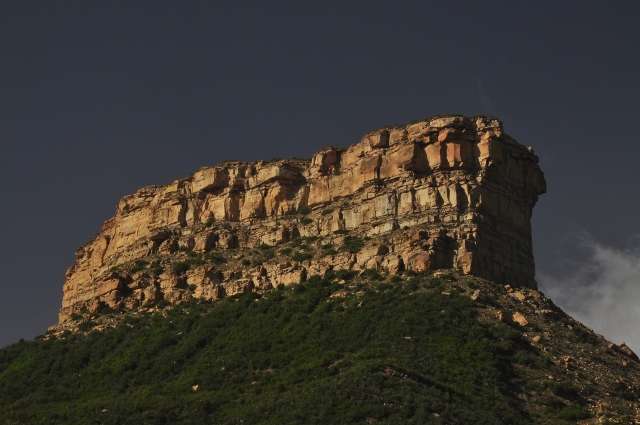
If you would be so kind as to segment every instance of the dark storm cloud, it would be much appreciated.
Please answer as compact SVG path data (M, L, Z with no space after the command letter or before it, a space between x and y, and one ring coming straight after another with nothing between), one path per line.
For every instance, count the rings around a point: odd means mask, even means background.
M588 230L601 245L619 249L627 235L639 233L637 183L640 179L637 114L640 109L640 83L637 78L640 2L478 2L474 1L410 2L278 2L264 1L220 2L126 1L93 2L6 1L0 14L0 276L0 345L42 333L57 320L66 268L73 263L75 249L89 241L113 212L119 199L145 185L166 183L228 158L252 160L294 156L307 157L324 146L353 144L365 133L385 125L437 114L499 114L509 134L538 152L549 188L534 211L533 228L537 268L547 276L560 276L558 236L572 223Z

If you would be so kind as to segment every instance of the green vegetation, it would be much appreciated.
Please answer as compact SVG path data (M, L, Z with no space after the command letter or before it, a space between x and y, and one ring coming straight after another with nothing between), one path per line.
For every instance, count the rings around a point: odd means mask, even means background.
M284 248L279 251L281 255L289 256L292 252L292 248Z
M172 272L179 275L184 273L193 267L196 267L204 264L207 262L205 260L213 262L225 262L226 260L222 256L210 253L206 254L203 260L200 255L192 251L188 251L186 260L177 262L172 265Z
M159 265L155 265L150 268L150 271L153 275L157 275L156 276L161 274L164 272L164 268L161 265L157 264Z
M80 323L78 327L80 331L86 331L92 328L97 325L97 323L92 321L86 321L81 323Z
M343 245L341 250L346 251L353 254L357 253L361 250L364 245L364 241L360 238L353 236L349 236L344 237Z
M298 251L295 251L290 257L292 261L294 261L301 262L312 258L314 256L311 254Z
M211 303L189 302L154 315L145 314L124 318L116 328L63 337L17 343L0 350L0 423L47 424L333 424L356 423L417 424L526 424L535 422L516 395L522 392L518 369L511 366L514 354L530 346L518 333L505 324L493 325L479 321L472 300L455 292L446 297L423 274L412 278L421 291L410 293L403 282L385 286L384 290L374 290L365 282L357 285L358 295L330 297L345 286L336 282L355 278L353 270L330 272L324 279L312 275L307 283L268 292L263 296L251 294L237 300L230 298ZM578 406L557 405L557 415L570 421L585 414Z
M182 261L180 262L174 263L172 266L172 271L173 273L178 275L183 274L190 269L190 263L189 265L186 261Z
M379 281L384 279L384 278L377 270L373 269L366 269L363 274L364 278L370 281Z
M163 308L169 306L170 304L167 299L162 299L155 305L159 308Z
M208 251L203 257L204 260L215 264L222 264L227 262L227 259L221 254L217 252L213 251Z
M593 344L597 341L594 335L578 327L574 327L570 330L572 331L571 340L574 342L578 342L589 343Z
M334 212L334 209L332 208L326 208L328 209L324 209L321 213L322 216L330 214Z
M214 224L215 220L213 217L209 217L204 224L206 227L210 227Z
M298 247L305 246L312 243L316 242L320 238L317 236L307 236L303 237L298 237L292 240L291 243L291 247L295 248Z
M138 259L139 260L135 260L134 266L130 269L130 273L135 273L143 270L148 266L149 262L144 260Z

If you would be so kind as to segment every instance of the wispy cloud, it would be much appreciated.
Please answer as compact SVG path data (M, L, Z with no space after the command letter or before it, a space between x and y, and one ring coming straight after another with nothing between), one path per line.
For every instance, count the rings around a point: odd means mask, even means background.
M493 103L488 95L485 90L481 79L477 77L477 85L480 103L483 113L489 114L493 114Z
M575 239L573 247L583 255L581 260L565 260L568 271L562 276L551 276L542 272L537 275L539 286L542 291L567 313L612 341L618 344L624 340L635 352L640 353L640 278L640 249L635 248L627 249L614 248L600 243L587 234L583 234Z

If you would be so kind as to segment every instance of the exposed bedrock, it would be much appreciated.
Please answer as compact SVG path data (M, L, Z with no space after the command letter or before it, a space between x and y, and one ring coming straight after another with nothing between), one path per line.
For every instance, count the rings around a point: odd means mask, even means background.
M114 217L106 221L96 237L76 252L76 261L67 271L60 320L84 309L96 311L105 306L134 308L163 299L175 304L191 297L219 298L303 281L309 276L339 269L363 270L373 268L396 274L405 270L452 268L484 278L514 286L536 288L530 221L538 196L546 191L545 180L532 149L524 146L505 134L498 119L452 116L425 120L410 125L385 128L365 135L361 141L345 149L330 147L317 152L310 160L288 159L250 163L230 162L200 169L191 176L168 185L146 187L120 200ZM318 236L321 244L336 246L336 250L307 249L308 258L284 261L281 253L258 264L248 264L250 253L263 243L281 249L298 237ZM345 237L360 238L364 245L359 251L342 249ZM176 262L188 262L188 270L176 270Z

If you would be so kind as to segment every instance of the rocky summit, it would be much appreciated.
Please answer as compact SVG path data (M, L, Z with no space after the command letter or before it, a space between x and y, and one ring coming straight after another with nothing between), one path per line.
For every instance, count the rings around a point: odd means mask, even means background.
M167 185L146 187L120 200L115 216L106 221L98 234L76 253L76 262L67 270L60 320L62 324L76 314L117 308L132 309L149 308L159 303L178 304L191 298L210 299L239 296L253 291L260 292L276 286L302 283L309 277L337 270L363 271L374 269L390 274L448 268L513 287L536 288L530 220L537 199L547 188L534 151L505 134L501 121L488 117L444 116L415 121L407 125L390 126L369 133L348 148L326 147L309 159L278 159L249 163L232 160L198 170L190 176Z

